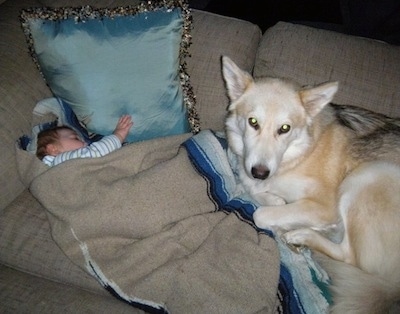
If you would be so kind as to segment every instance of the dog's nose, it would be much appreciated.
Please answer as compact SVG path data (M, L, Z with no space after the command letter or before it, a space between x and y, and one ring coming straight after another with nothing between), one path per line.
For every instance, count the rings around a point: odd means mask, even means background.
M258 166L253 166L251 170L252 176L257 179L265 180L269 175L270 174L270 170L264 165L256 165Z

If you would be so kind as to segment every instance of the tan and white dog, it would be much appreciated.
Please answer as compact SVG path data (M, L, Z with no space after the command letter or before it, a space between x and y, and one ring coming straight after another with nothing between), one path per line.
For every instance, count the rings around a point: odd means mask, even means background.
M399 310L400 286L400 121L361 108L330 104L338 88L338 82L331 82L312 87L302 87L292 81L275 78L261 78L256 80L248 73L242 70L226 56L222 58L222 70L230 102L225 126L230 150L239 159L239 177L244 189L262 204L252 216L257 227L274 230L292 247L307 247L326 255L324 266L332 278L334 298L333 313L383 313ZM332 235L342 237L336 242L329 240Z

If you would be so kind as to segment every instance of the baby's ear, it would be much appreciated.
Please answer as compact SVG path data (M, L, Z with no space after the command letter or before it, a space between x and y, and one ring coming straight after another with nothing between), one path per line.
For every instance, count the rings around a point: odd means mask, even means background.
M46 147L46 151L47 155L55 156L59 154L60 152L57 145L53 144L47 144Z

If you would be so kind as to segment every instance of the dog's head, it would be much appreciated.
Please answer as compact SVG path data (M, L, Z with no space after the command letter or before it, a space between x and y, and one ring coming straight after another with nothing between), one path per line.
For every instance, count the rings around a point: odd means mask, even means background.
M275 78L263 78L256 80L248 73L240 69L232 60L225 56L222 59L222 71L230 103L225 125L229 146L231 150L242 158L247 175L251 178L263 180L271 176L281 169L296 161L308 148L312 141L311 133L314 119L320 112L332 99L338 88L338 82L325 83L311 88L304 88L292 81Z

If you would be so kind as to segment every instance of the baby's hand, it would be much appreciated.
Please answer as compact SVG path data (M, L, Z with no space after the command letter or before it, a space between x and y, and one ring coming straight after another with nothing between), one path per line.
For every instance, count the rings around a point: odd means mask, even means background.
M129 132L133 124L133 123L132 119L130 115L124 115L119 118L119 119L115 129L113 133L115 135L120 139L121 143L123 143Z

